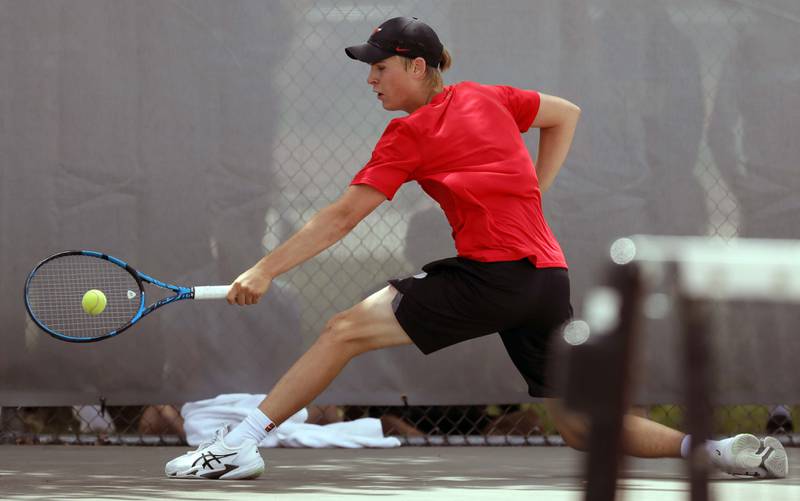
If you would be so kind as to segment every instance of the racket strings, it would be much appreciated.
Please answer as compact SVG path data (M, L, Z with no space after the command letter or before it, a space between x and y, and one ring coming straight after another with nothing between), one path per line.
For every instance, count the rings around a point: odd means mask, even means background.
M37 269L28 285L27 300L31 311L38 321L49 329L62 335L78 338L90 338L102 336L127 324L136 314L139 309L141 292L138 283L131 274L121 267L103 259L82 255L70 255L60 257L47 262ZM84 311L82 304L84 294L91 289L99 290L105 295L107 302L105 309L100 314L93 316Z

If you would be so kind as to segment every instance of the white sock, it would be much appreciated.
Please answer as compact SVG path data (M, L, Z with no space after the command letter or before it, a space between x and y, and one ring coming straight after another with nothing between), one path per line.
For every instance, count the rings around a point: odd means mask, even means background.
M704 445L706 450L709 455L714 455L716 450L721 450L727 442L732 440L736 437L732 437L718 441L712 440L707 440ZM684 458L688 458L690 452L691 442L691 435L686 435L683 439L681 445L681 456Z
M682 440L680 448L680 454L684 459L689 457L690 448L691 444L691 436L687 434Z
M266 437L267 433L275 428L275 424L257 407L250 412L246 418L229 433L224 438L225 444L231 447L238 447L247 439L254 440L257 445Z

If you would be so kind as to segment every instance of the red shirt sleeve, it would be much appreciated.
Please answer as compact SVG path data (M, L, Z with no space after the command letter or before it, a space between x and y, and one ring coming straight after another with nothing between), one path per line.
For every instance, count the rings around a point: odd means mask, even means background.
M401 120L395 119L390 122L375 147L370 160L356 175L350 185L367 184L382 192L390 201L401 185L412 178L414 172L421 162L421 156L413 130Z
M521 133L526 132L532 124L539 110L540 102L540 95L537 91L531 90L524 90L509 86L496 86L504 100L507 107L514 118Z

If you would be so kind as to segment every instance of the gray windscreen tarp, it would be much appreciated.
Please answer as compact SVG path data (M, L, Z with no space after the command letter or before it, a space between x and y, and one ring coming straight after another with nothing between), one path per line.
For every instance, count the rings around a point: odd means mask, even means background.
M105 401L112 404L177 403L229 392L265 392L315 338L327 319L384 286L386 279L416 273L425 262L455 254L448 226L438 207L411 183L335 247L280 278L258 307L238 308L222 302L184 302L164 308L113 340L85 345L67 344L48 337L27 320L21 294L26 274L40 259L64 249L97 249L119 257L156 278L183 285L228 283L339 195L366 160L389 119L366 84L367 66L346 58L343 47L362 42L381 21L397 15L416 15L435 27L455 59L446 81L470 80L532 88L572 100L584 110L573 149L554 187L543 196L546 214L569 259L576 313L608 258L608 245L618 237L637 233L798 238L800 226L800 69L800 8L795 0L737 1L453 1L429 2L0 0L0 401L1 405L67 405ZM527 401L526 388L495 335L424 356L411 346L368 354L354 360L318 402L359 404L459 404ZM797 398L798 310L788 305L723 304L714 334L721 400L734 402L782 402ZM682 383L674 310L648 323L640 366L641 402L676 402ZM535 159L537 132L530 131L525 139Z

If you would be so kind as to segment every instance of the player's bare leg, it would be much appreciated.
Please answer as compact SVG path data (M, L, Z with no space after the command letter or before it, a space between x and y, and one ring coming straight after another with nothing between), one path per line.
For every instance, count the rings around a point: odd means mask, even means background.
M365 352L382 348L411 344L411 340L396 320L392 307L392 301L397 293L393 287L387 286L351 308L334 316L328 323L316 342L297 361L278 382L258 408L277 425L281 423L306 406L330 384L353 357Z
M733 475L760 478L784 478L788 471L788 458L783 446L777 439L770 437L760 439L750 434L740 434L721 440L709 440L703 443L711 461L719 470ZM623 423L623 452L628 455L645 458L688 457L690 437L683 433L642 417L631 414L626 414ZM545 404L548 411L553 418L560 433L568 445L579 450L586 450L589 430L588 420L584 416L568 412L561 401L556 399L546 399Z
M681 444L686 434L642 417L628 414L624 417L623 428L623 452L628 455L646 458L681 457ZM567 444L576 449L583 450L587 448L589 428L588 420L584 416L567 411L559 399L545 399L545 405L549 414L554 420L557 428Z
M267 398L255 409L230 434L224 429L218 431L213 441L194 451L180 456L167 463L164 470L167 476L177 478L239 479L258 477L264 470L265 464L258 450L258 445L267 432L306 406L327 387L352 358L367 351L386 347L410 344L411 340L400 326L393 313L392 302L397 292L393 287L388 286L345 312L335 315L328 323L317 341L290 369L269 393Z

